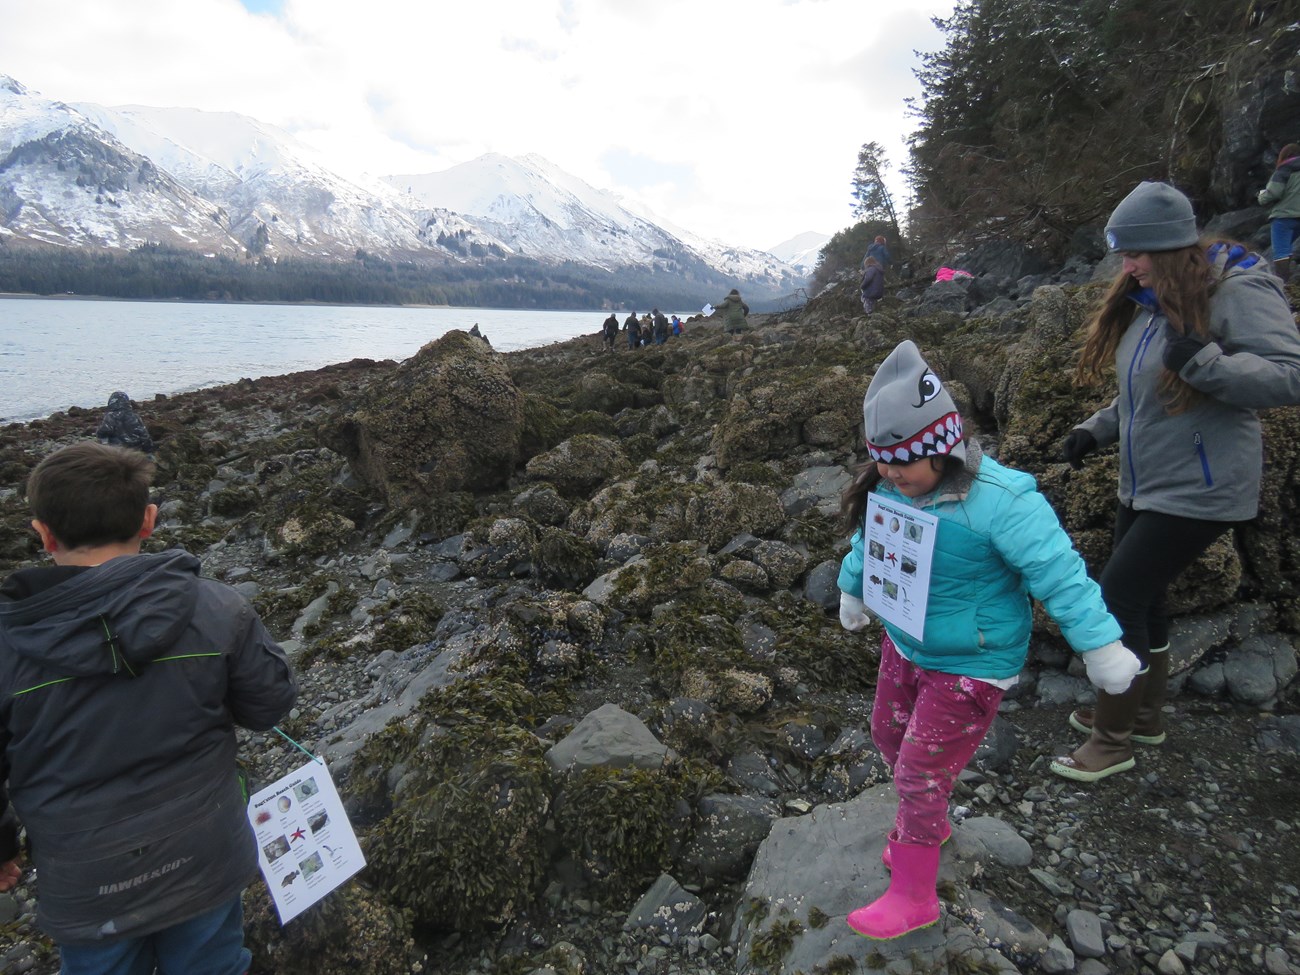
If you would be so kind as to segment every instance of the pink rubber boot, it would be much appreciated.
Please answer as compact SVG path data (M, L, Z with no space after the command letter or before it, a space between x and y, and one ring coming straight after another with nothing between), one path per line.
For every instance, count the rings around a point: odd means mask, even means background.
M884 865L887 869L891 869L890 842L897 842L898 836L897 829L891 831L888 837L888 841L882 851L881 860ZM952 835L952 827L950 822L945 821L942 834L939 842L941 847L948 842Z
M889 844L893 867L888 891L873 903L849 913L847 922L854 931L867 937L880 940L893 939L936 923L941 913L936 888L940 851L938 846L923 846L891 840Z

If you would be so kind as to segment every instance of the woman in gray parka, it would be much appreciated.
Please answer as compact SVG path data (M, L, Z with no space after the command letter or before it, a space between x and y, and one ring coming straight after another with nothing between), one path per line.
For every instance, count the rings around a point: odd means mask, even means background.
M1123 695L1099 693L1095 710L1075 710L1069 723L1091 737L1078 750L1051 763L1053 773L1087 783L1134 767L1132 742L1156 745L1166 740L1163 719L1169 643L1165 596L1169 585L1225 531L1256 516L1264 458L1258 408L1300 403L1300 337L1279 280L1260 256L1228 241L1199 241L1190 200L1168 183L1143 182L1117 206L1106 227L1107 245L1123 258L1122 269L1091 321L1078 366L1078 379L1094 383L1113 362L1120 391L1113 401L1066 435L1063 458L1079 470L1087 453L1117 443L1120 451L1119 497L1112 554L1100 578L1104 599L1123 630L1123 643L1141 659L1144 668Z

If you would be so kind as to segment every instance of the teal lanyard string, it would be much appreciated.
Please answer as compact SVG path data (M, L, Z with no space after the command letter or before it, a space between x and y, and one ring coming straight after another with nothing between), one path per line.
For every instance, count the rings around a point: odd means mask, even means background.
M301 751L314 761L322 761L318 757L314 755L304 747L281 730L277 725L271 729L277 733L295 747Z

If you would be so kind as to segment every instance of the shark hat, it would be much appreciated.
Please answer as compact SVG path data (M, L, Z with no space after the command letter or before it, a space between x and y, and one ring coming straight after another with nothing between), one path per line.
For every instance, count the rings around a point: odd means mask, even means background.
M938 377L927 365L914 342L906 339L894 349L877 370L867 390L863 405L864 429L867 449L872 460L889 464L906 464L926 457L952 455L963 461L966 457L962 420L953 400Z

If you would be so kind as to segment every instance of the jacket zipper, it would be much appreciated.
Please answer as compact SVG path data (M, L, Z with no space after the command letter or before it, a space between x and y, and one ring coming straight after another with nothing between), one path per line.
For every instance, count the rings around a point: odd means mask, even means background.
M1135 398L1133 388L1134 374L1141 370L1146 352L1155 334L1153 326L1157 317L1152 313L1144 327L1144 331L1131 359L1127 375L1127 381L1130 410L1126 440L1126 462L1129 469L1131 485L1131 496L1136 497L1138 493L1138 485L1133 444L1133 432L1136 414Z
M1213 487L1213 480L1210 466L1204 446L1202 436L1198 431L1194 436L1193 440L1196 452L1201 464L1204 480L1207 487Z

